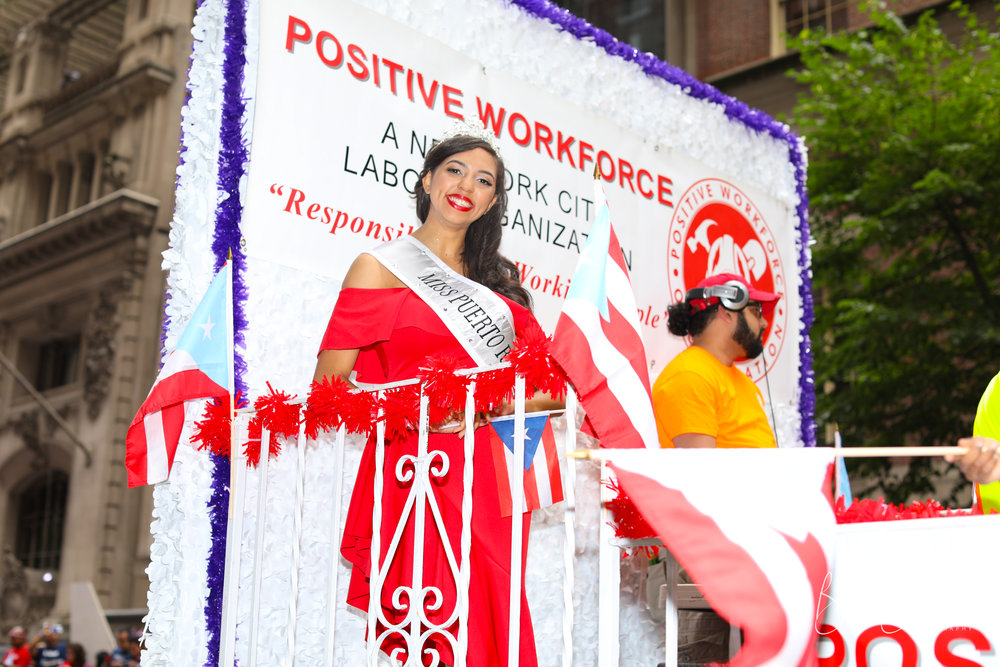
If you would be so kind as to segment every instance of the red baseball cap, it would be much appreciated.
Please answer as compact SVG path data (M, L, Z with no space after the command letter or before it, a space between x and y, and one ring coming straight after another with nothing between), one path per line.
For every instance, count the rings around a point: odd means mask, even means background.
M748 292L750 301L756 301L762 304L765 317L769 317L781 295L757 289L741 276L730 273L722 273L707 277L697 284L694 288L705 288L725 284L732 281L740 282ZM700 310L720 302L719 297L714 297L692 299L690 303Z

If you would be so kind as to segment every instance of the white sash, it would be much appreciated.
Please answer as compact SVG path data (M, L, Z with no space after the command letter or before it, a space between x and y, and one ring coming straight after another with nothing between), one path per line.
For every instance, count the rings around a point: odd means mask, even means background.
M403 236L383 244L368 252L424 301L440 318L478 366L489 366L500 362L511 349L514 339L513 317L507 304L491 290L455 272L418 240L410 236Z

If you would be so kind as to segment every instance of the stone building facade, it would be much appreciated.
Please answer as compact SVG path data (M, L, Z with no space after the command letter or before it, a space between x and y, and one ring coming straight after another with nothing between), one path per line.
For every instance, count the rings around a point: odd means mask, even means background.
M145 609L150 544L151 489L128 489L124 467L126 429L158 369L164 281L160 265L173 208L173 193L195 0L5 0L0 7L0 355L0 450L0 628L36 624L42 617L68 621L71 583L91 582L104 609Z

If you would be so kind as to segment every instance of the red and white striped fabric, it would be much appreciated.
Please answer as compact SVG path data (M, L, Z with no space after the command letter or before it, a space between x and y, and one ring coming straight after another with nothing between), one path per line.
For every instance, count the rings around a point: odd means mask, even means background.
M229 392L195 367L189 355L181 350L175 350L170 355L148 397L143 403L128 430L127 435L126 465L128 473L128 484L130 488L164 481L168 478L184 424L189 419L195 419L201 415L204 404L201 398L228 397Z
M625 451L606 454L621 487L666 546L695 581L714 610L743 631L744 645L730 663L731 667L759 666L798 667L818 665L817 641L832 564L835 522L831 494L833 463L830 451L814 449L770 450L711 449L701 450L667 450L656 451Z
M635 300L623 254L611 223L610 212L602 186L596 181L597 214L584 248L553 336L551 354L567 374L574 387L594 432L604 447L660 447L652 408L650 382Z
M168 356L147 398L139 408L128 430L126 438L126 464L129 488L167 480L172 465L185 419L186 406L197 399L227 397L231 395L233 360L231 268L228 261L213 280L173 349Z

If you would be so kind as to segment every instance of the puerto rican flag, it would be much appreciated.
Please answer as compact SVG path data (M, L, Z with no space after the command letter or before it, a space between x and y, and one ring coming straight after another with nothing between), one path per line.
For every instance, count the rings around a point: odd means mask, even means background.
M599 181L595 181L597 212L554 333L550 352L572 382L594 433L600 440L603 447L637 447L660 448L652 406L649 374L635 300L623 254L611 223L610 212L604 191Z
M523 511L539 509L564 500L557 448L552 428L547 414L525 415L525 435L523 469ZM490 438L500 502L501 516L512 516L512 480L517 478L516 464L514 460L514 420L512 416L497 418L491 421Z
M199 399L231 396L232 343L231 269L228 261L215 277L180 337L176 346L169 354L148 396L139 409L128 430L126 441L126 464L129 488L166 481L173 462L185 417L185 404Z
M801 667L818 665L817 644L832 567L835 521L830 492L833 478L833 454L829 448L780 450L714 449L606 452L604 456L616 473L619 484L664 544L699 587L712 609L743 631L744 644L729 666Z

